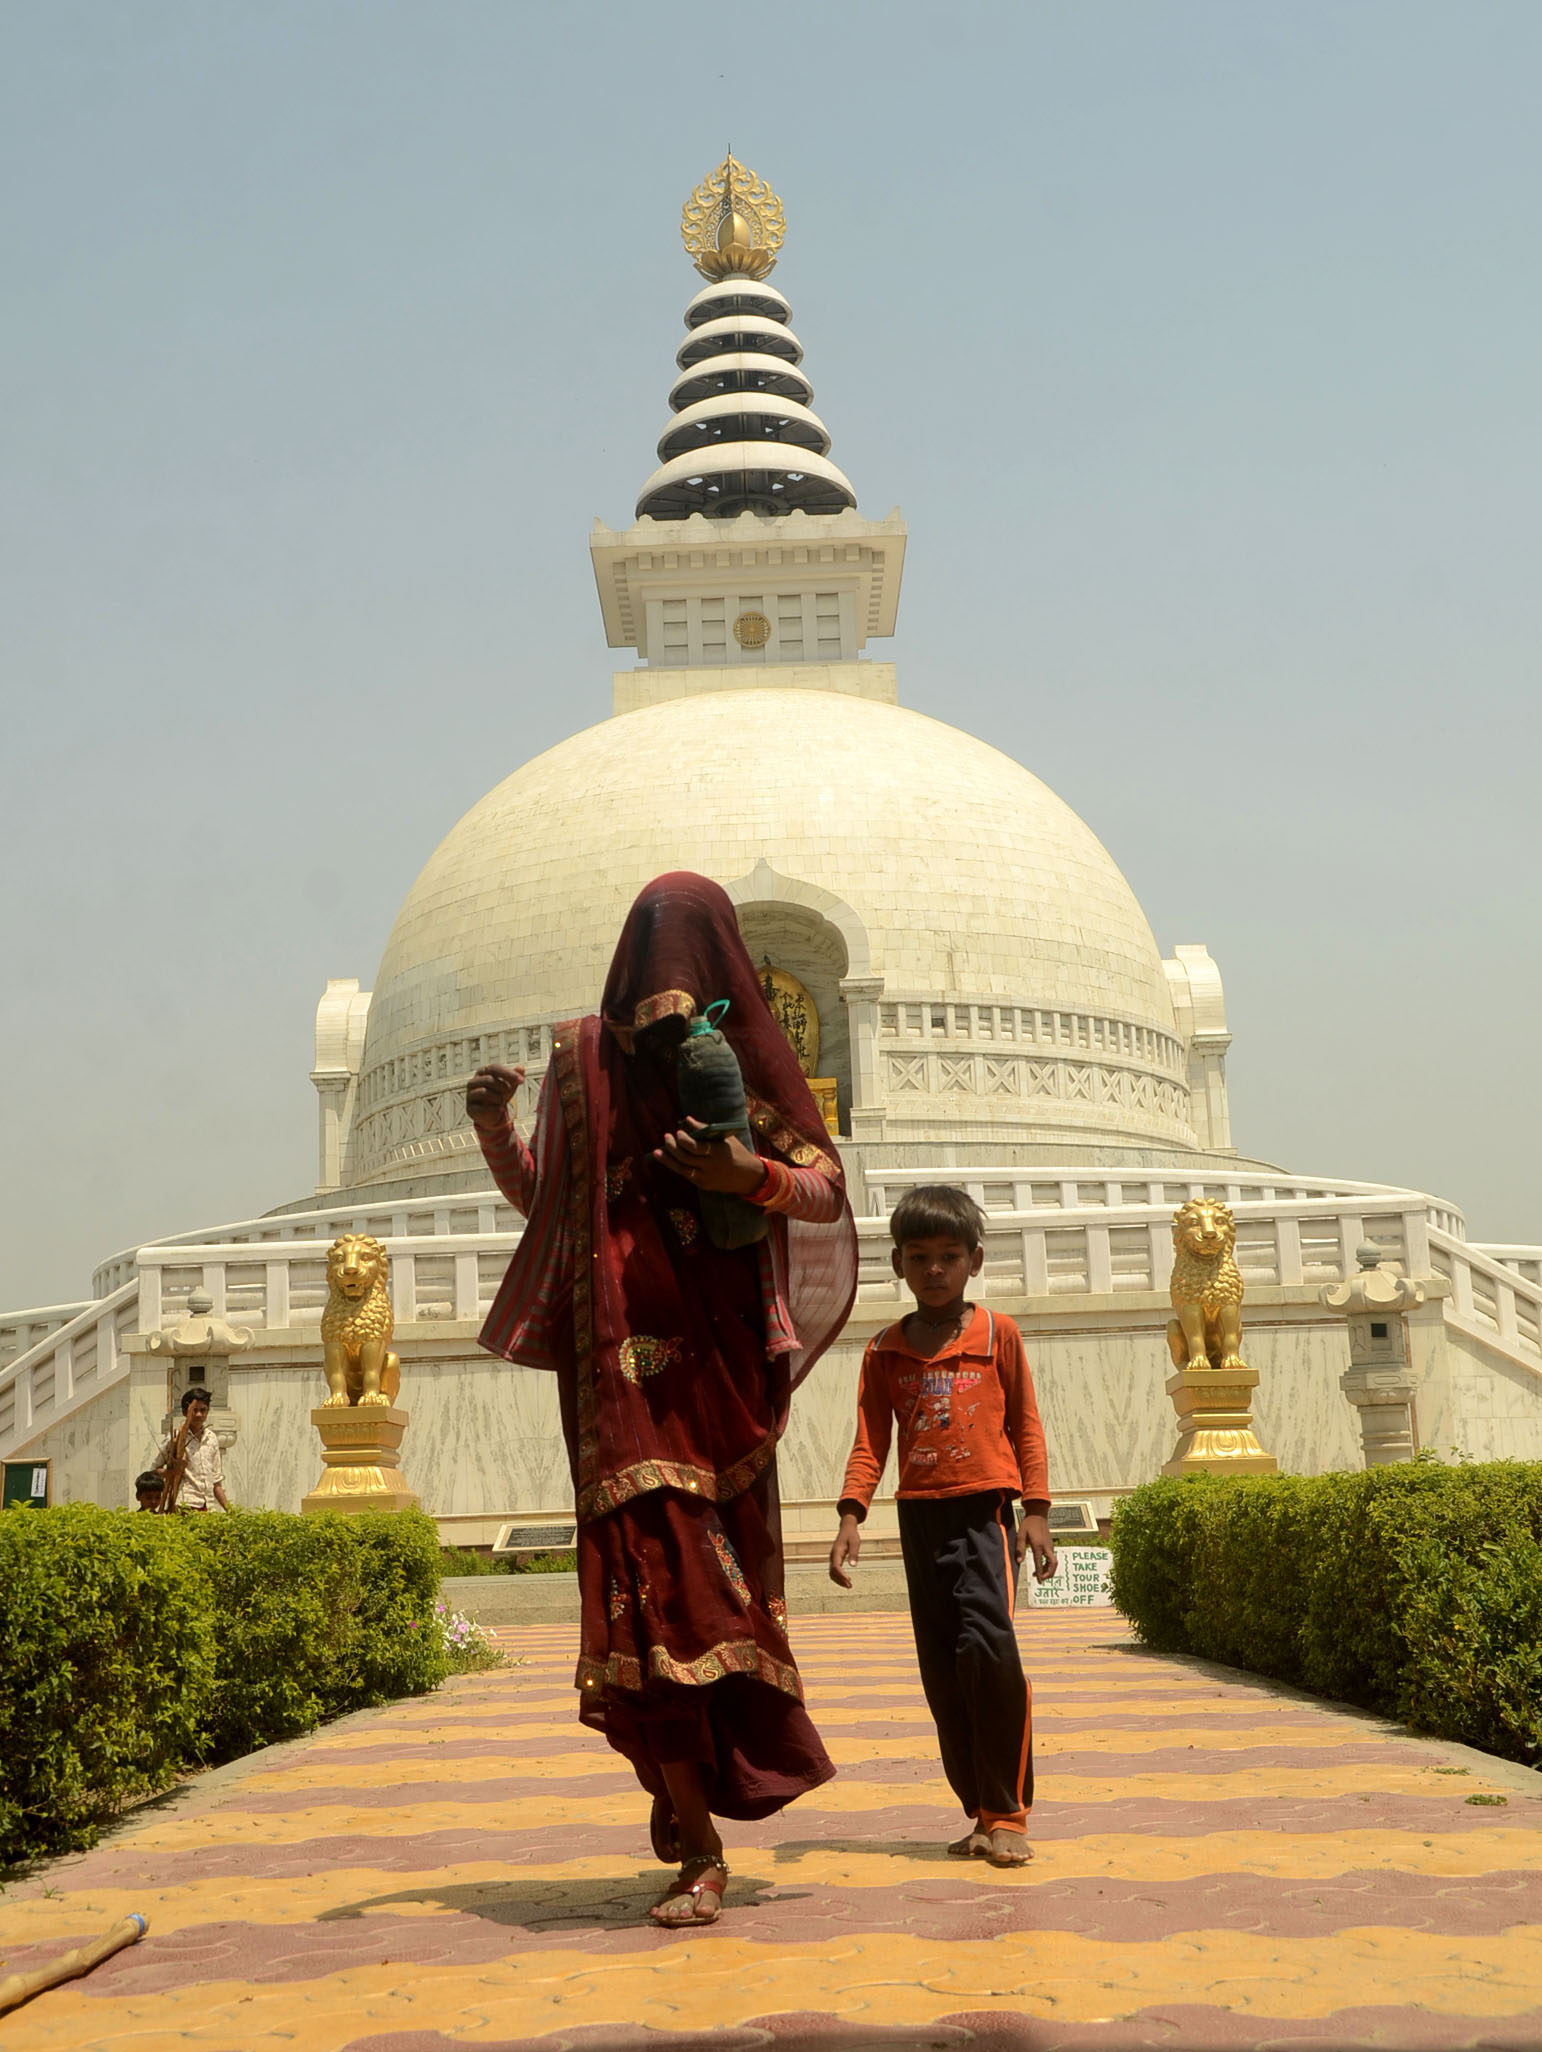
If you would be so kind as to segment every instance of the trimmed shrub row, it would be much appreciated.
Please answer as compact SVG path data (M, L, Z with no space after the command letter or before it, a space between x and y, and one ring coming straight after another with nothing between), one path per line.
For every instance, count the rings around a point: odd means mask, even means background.
M92 1843L102 1819L169 1782L181 1766L216 1762L309 1731L324 1717L428 1690L444 1679L450 1665L435 1608L440 1573L437 1528L423 1513L304 1516L240 1510L220 1517L162 1517L71 1504L47 1511L11 1510L0 1514L0 1864Z
M1533 1765L1542 1764L1542 1463L1501 1462L1450 1467L1426 1458L1392 1467L1317 1477L1165 1479L1143 1486L1118 1505L1112 1528L1113 1600L1150 1646L1205 1656L1380 1711L1415 1728Z

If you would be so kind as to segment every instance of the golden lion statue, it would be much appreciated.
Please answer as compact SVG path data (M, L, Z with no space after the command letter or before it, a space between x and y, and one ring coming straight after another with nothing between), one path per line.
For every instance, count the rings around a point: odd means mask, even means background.
M1237 1371L1246 1367L1240 1356L1242 1279L1234 1257L1235 1223L1231 1209L1218 1199L1191 1199L1176 1211L1172 1227L1175 1253L1169 1296L1177 1315L1166 1327L1172 1361L1177 1369Z
M325 1372L330 1392L325 1406L384 1406L393 1403L401 1384L398 1357L388 1349L394 1330L394 1315L387 1285L388 1256L377 1238L347 1233L332 1243L327 1256L328 1300L321 1319Z

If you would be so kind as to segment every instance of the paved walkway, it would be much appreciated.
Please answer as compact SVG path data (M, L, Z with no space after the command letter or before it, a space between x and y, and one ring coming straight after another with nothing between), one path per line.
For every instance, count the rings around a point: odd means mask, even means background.
M627 1771L573 1716L570 1627L522 1632L525 1665L340 1725L207 1779L97 1848L0 1897L0 1944L9 1970L37 1962L136 1908L150 1916L151 1936L82 1983L47 1994L0 2025L4 2052L253 2052L451 2052L451 2048L782 2048L974 2047L983 2052L1142 2048L1542 2048L1542 1804L1537 1777L1212 1669L1139 1651L1109 1612L1045 1612L1024 1621L1036 1691L1039 1780L1035 1864L1021 1876L942 1856L957 1820L935 1759L904 1619L885 1615L794 1623L814 1714L841 1769L835 1782L765 1826L730 1826L731 1909L714 1929L668 1935L641 1921L661 1877L647 1850L646 1805Z

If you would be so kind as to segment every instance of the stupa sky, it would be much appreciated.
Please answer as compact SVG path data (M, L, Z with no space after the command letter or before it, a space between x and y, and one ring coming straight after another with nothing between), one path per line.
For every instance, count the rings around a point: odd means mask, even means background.
M9 313L0 626L6 651L3 1303L73 1298L110 1247L289 1200L314 1180L315 1099L305 1079L316 1000L327 975L373 977L390 920L438 839L499 776L610 708L610 671L584 541L593 516L624 525L657 436L691 273L676 236L680 201L731 145L784 195L789 230L779 269L840 457L870 517L901 505L911 532L898 635L868 652L898 662L901 699L1015 754L1080 811L1132 882L1163 947L1202 937L1226 977L1233 1128L1241 1148L1302 1170L1399 1180L1456 1198L1478 1239L1542 1239L1538 811L1538 191L1530 87L1542 55L1542 18L1529 6L805 6L721 13L698 35L624 7L15 5L0 26L0 217Z

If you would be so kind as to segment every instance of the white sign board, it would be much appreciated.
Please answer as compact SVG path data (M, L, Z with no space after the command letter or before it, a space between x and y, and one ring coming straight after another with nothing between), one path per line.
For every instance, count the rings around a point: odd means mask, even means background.
M1077 1546L1060 1549L1058 1570L1054 1578L1044 1583L1033 1582L1030 1574L1028 1581L1033 1607L1109 1605L1110 1599L1108 1587L1113 1557L1109 1548Z

